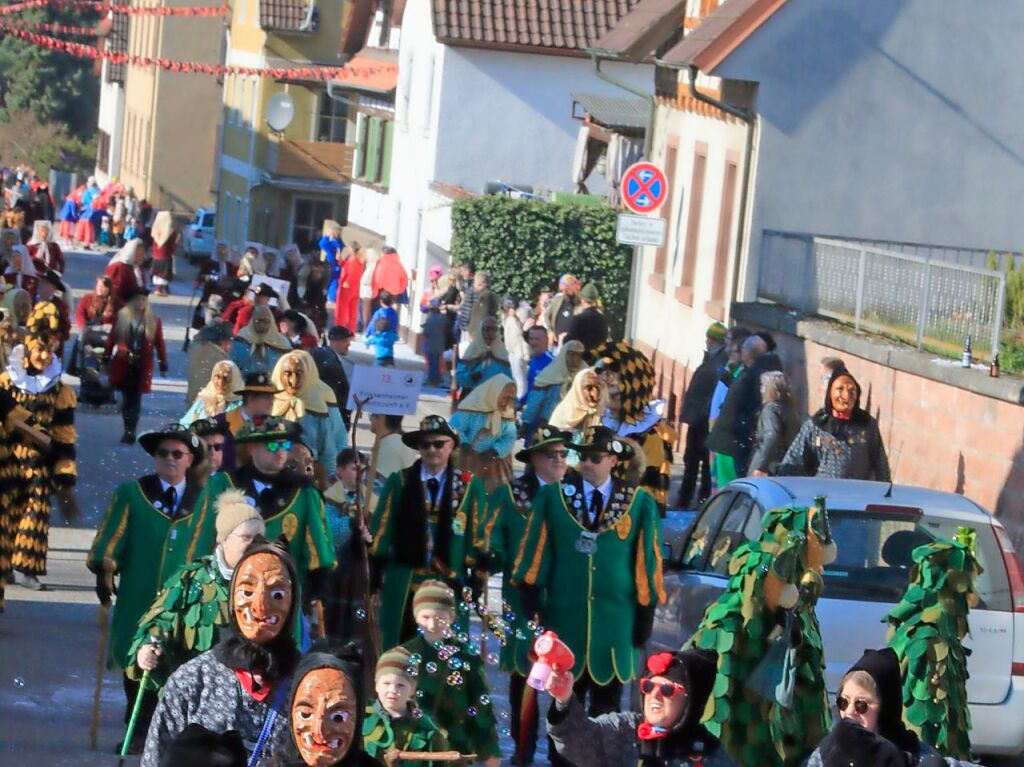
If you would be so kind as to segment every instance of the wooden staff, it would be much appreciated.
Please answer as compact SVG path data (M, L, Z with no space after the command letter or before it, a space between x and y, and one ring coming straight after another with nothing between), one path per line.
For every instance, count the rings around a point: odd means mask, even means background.
M462 754L456 751L432 752L391 750L385 753L384 760L389 767L393 767L403 761L446 762L474 762L477 758L477 754Z
M450 413L455 413L458 402L458 389L456 381L458 354L458 344L453 344L451 348L450 385Z
M356 407L352 423L352 446L357 456L356 491L355 495L356 515L360 522L359 526L355 533L358 537L363 567L363 600L367 624L367 634L370 640L369 650L372 654L372 658L367 659L367 668L373 668L382 651L377 609L371 590L370 554L369 547L363 535L363 530L369 530L369 520L366 511L375 478L377 461L379 450L379 436L375 438L367 492L365 502L360 483L366 479L362 461L358 459L359 454L357 446L358 426L364 407L373 397L360 398L353 396Z

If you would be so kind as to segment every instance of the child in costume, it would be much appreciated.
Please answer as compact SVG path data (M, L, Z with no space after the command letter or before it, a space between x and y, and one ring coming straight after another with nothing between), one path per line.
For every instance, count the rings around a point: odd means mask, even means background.
M460 637L452 637L452 628L456 613L455 593L444 582L428 579L420 585L413 599L413 612L420 634L401 646L413 656L411 660L419 661L419 707L447 732L450 747L464 754L473 754L488 767L499 767L501 755L495 725L495 719L485 675L484 663L479 656L469 653Z
M363 746L368 754L390 764L389 755L399 751L436 753L448 749L445 734L429 715L417 709L414 699L419 671L412 662L413 656L404 647L396 647L382 654L377 664L374 678L376 695L367 706L363 722ZM402 759L402 767L431 767L434 762Z
M394 367L394 345L399 341L399 336L392 328L387 318L379 317L374 321L373 332L366 335L366 343L374 348L376 366Z
M714 650L719 653L715 695L709 700L703 719L709 731L719 738L733 759L742 764L769 767L793 767L807 758L828 730L831 718L825 687L822 642L814 606L823 591L822 568L836 558L823 498L810 508L770 509L763 518L761 539L741 544L729 562L730 579L724 593L709 606L700 625L686 646ZM728 553L724 550L712 552L712 563ZM779 649L785 649L785 662L773 655Z

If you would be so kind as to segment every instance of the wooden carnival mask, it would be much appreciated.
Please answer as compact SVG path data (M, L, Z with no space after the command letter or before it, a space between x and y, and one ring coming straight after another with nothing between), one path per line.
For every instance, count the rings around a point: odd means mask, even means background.
M304 762L311 767L330 767L343 759L354 741L357 721L357 695L352 682L342 671L332 668L319 668L308 672L299 682L292 702L291 721L293 739Z
M297 356L289 358L284 364L282 379L282 383L287 393L293 397L297 397L302 389L304 376L304 369L301 359Z
M257 644L264 644L276 638L282 630L287 630L286 623L291 610L295 587L288 569L280 558L269 552L261 552L245 558L239 566L232 584L232 607L239 630L244 637Z

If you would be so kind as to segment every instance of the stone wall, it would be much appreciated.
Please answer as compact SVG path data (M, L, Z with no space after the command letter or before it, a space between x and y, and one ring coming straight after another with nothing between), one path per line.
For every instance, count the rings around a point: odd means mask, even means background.
M1016 377L989 378L987 368L962 369L957 363L874 337L861 335L824 320L800 318L774 307L757 304L735 304L732 313L734 322L758 330L768 330L775 337L801 413L809 413L821 406L824 396L820 361L826 357L841 357L863 388L862 405L878 419L896 482L962 493L998 516L1011 533L1019 551L1024 552L1024 406L1024 382ZM655 357L663 397L681 398L693 372L663 355Z

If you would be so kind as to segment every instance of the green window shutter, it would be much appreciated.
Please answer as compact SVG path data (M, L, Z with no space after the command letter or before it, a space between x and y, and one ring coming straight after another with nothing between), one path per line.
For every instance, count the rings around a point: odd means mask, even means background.
M366 156L366 136L365 132L367 117L364 113L358 113L356 117L356 140L353 161L352 177L357 179L362 177Z
M392 148L394 132L394 122L390 120L385 122L384 127L384 135L383 148L381 153L380 174L379 184L387 189L390 179L390 169L392 154Z
M364 180L370 183L377 183L379 179L379 171L380 167L379 162L378 155L381 149L381 145L382 119L375 117L370 117L369 124Z

